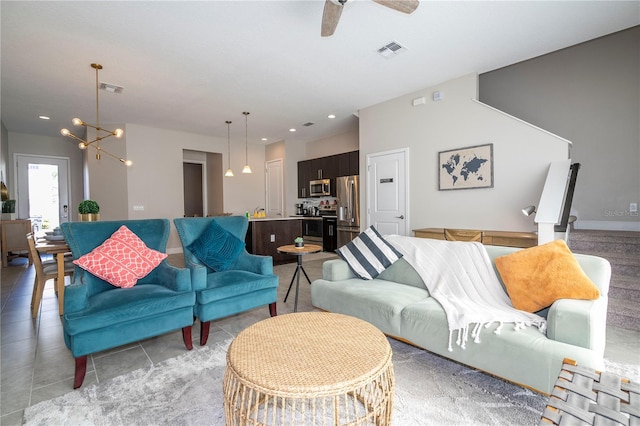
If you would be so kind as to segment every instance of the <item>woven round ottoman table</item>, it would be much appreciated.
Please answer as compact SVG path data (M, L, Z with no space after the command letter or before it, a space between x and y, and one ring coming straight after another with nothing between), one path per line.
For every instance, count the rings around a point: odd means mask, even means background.
M227 364L223 385L226 425L388 425L391 421L394 385L391 347L383 333L367 322L345 315L322 312L306 312L276 316L257 323L240 332L230 345L227 354Z

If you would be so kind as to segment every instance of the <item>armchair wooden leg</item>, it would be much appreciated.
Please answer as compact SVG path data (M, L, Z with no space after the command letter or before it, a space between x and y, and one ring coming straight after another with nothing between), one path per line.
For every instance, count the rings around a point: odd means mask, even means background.
M205 322L201 321L200 343L201 347L202 346L206 345L207 342L210 329L210 322L208 321Z
M272 302L274 303L269 304L269 308L270 316L272 317L277 316L277 313L276 302Z
M73 388L76 389L82 386L84 378L86 373L87 355L79 357L75 357L75 372Z
M192 339L192 326L182 327L183 342L184 340L185 345L188 350L192 350L193 346Z

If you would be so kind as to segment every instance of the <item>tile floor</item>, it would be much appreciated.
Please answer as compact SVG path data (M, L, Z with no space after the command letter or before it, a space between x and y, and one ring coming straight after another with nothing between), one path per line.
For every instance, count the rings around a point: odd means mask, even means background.
M1 345L0 349L1 373L0 425L21 425L24 408L72 391L74 361L63 340L61 323L57 310L57 299L54 293L52 281L48 282L39 314L34 320L30 315L30 305L34 274L33 268L28 266L25 259L17 259L1 270L1 290L0 294L1 310ZM180 331L93 355L89 358L84 386L118 376L130 371L177 356L185 352ZM608 328L606 357L617 362L640 364L640 333L624 329ZM248 326L269 316L267 306L212 323L209 341L226 340ZM295 264L275 266L275 271L280 277L278 313L282 314L293 311L293 290L286 304L283 300L294 270ZM309 285L303 279L300 284L299 311L315 310L310 303ZM312 280L321 276L320 261L304 267ZM321 258L327 254L305 256L304 261ZM181 256L171 256L170 261L177 265L181 263ZM195 345L199 337L199 328L196 324L193 335Z

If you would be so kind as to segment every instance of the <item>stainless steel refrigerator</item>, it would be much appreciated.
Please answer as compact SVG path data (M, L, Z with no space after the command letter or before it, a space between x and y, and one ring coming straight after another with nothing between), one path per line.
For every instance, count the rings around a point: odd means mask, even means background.
M353 176L337 177L336 182L337 208L337 244L338 248L354 239L360 232L360 215L359 202L360 198L359 191L359 176Z

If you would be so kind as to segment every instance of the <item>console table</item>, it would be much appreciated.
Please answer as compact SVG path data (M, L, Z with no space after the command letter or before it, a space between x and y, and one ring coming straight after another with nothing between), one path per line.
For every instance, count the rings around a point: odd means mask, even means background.
M416 237L453 241L476 241L486 245L490 245L514 247L525 248L536 246L538 242L537 233L523 232L499 231L464 229L442 228L424 228L413 230Z

